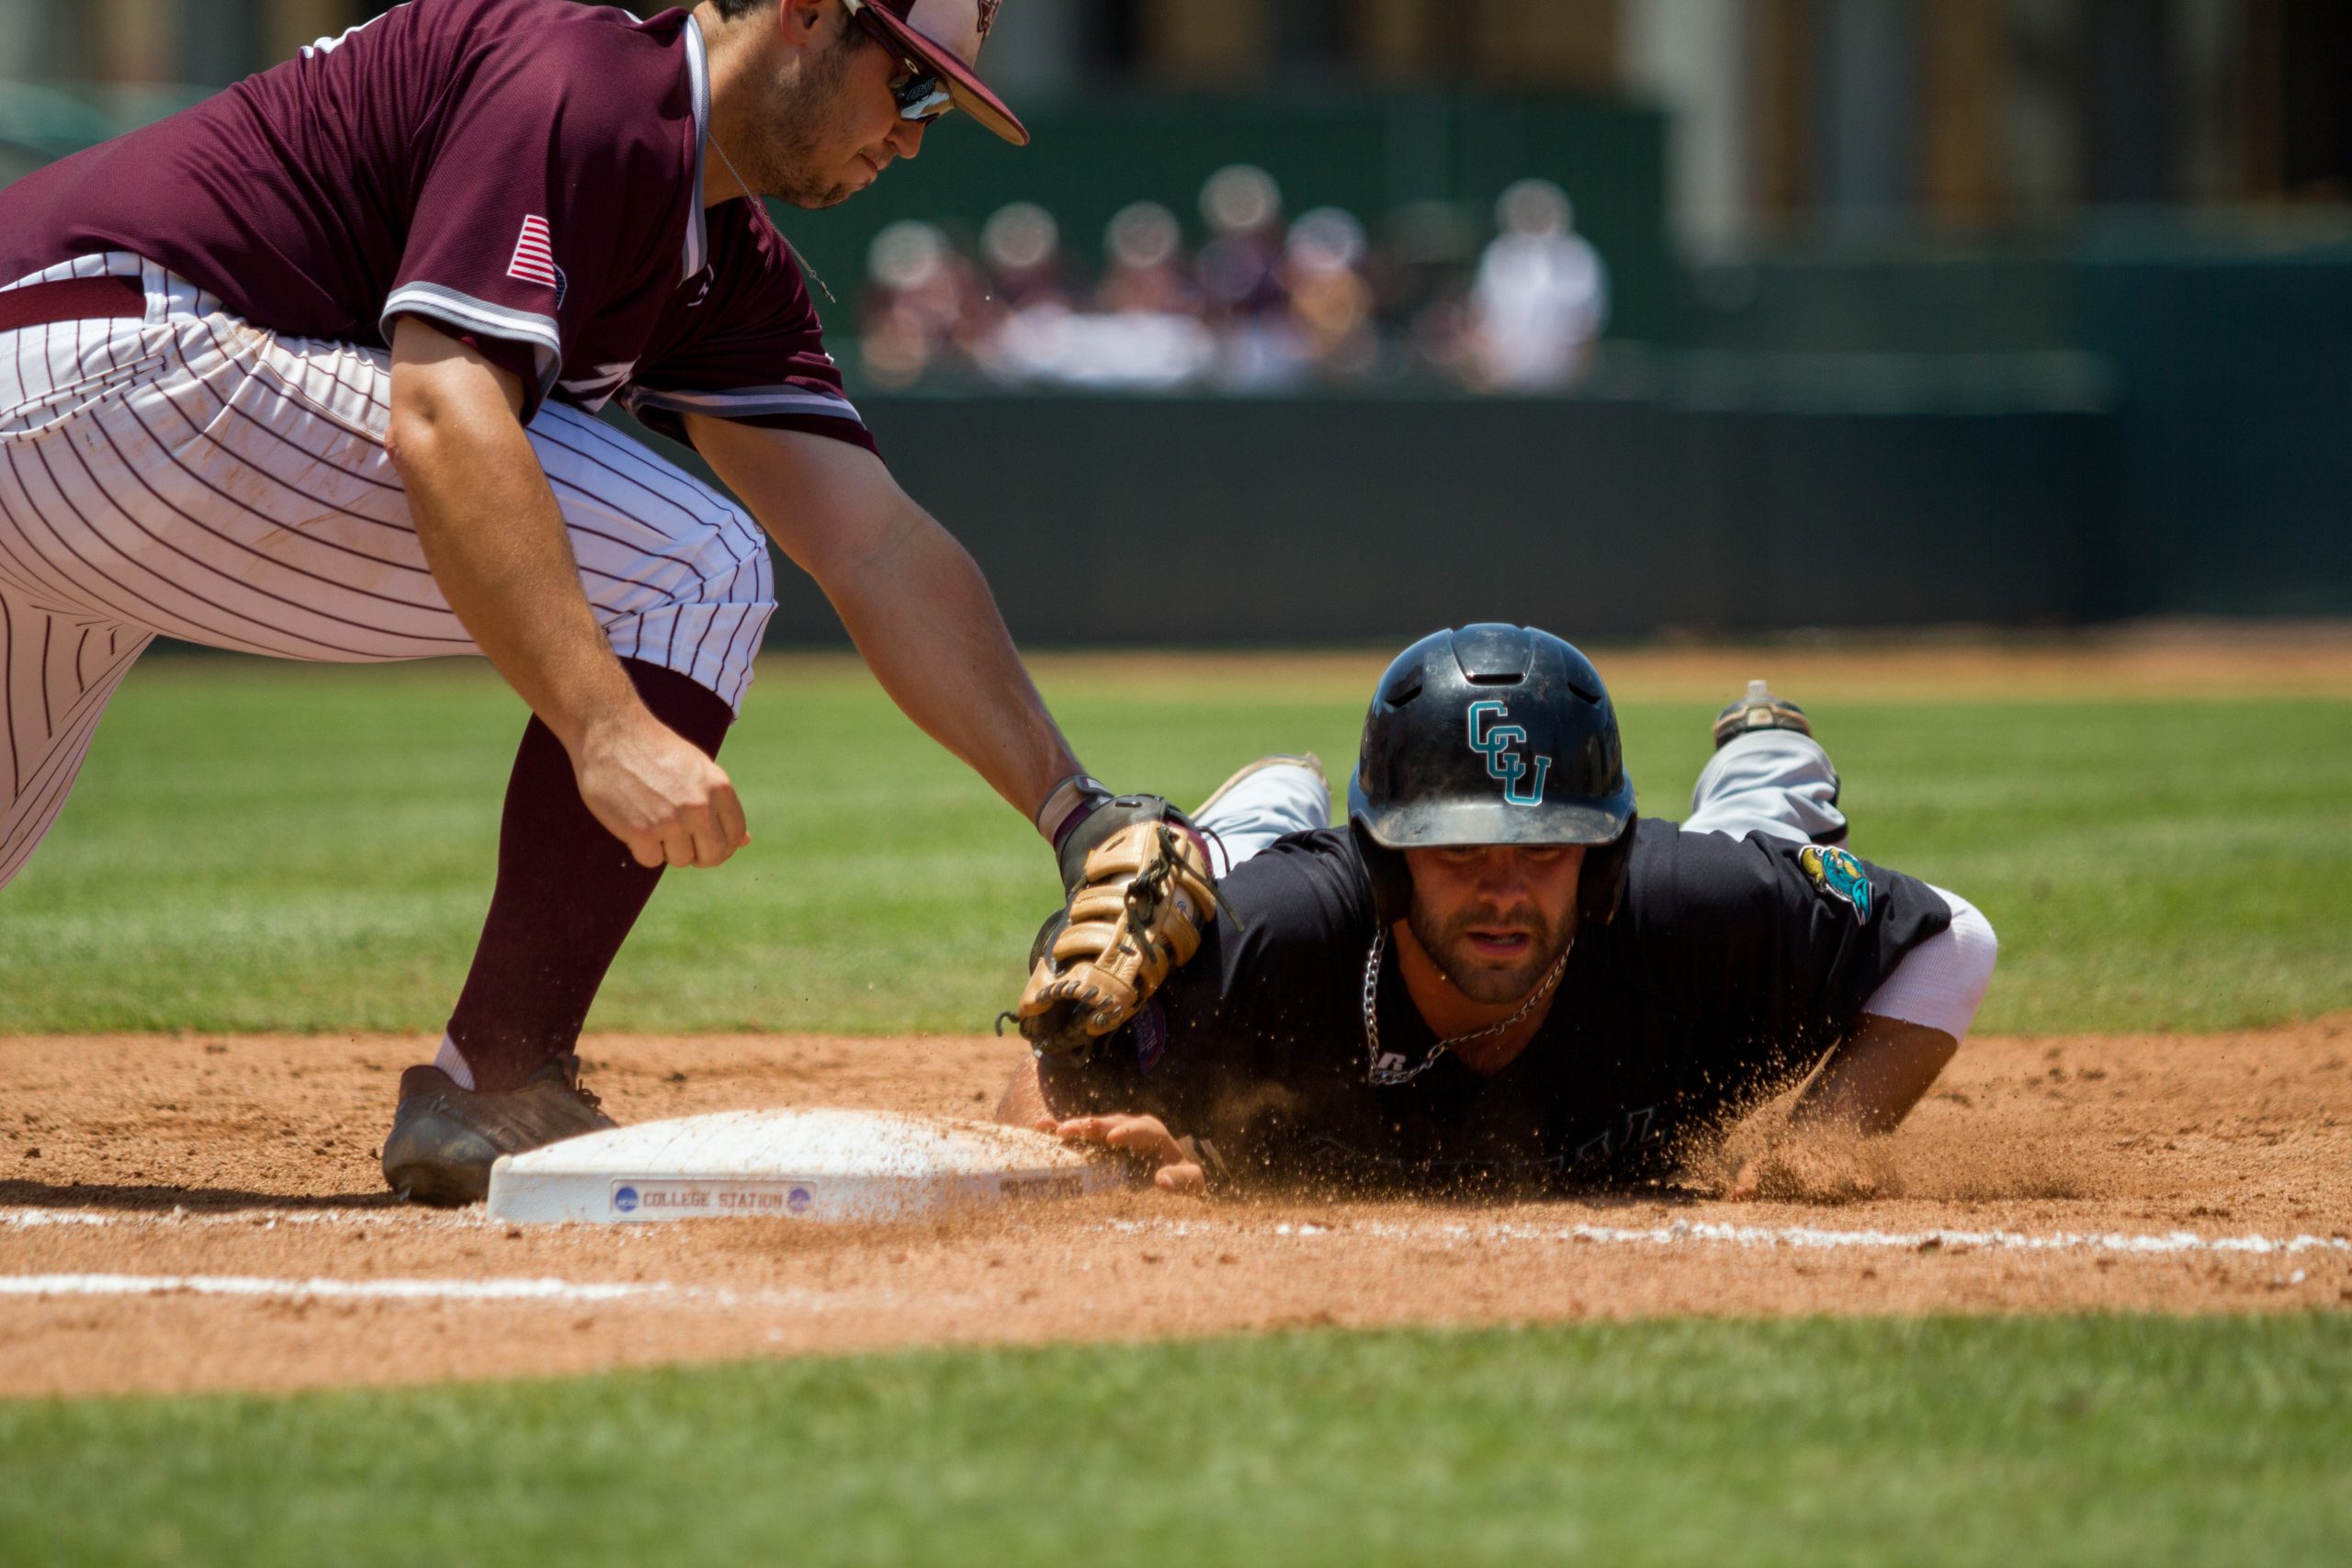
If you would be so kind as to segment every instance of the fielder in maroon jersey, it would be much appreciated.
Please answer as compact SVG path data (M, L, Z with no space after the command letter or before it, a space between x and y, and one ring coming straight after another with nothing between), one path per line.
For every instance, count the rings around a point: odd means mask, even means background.
M999 0L715 0L646 20L564 0L414 0L174 118L37 172L0 194L0 882L22 866L62 807L107 699L155 635L298 659L375 661L481 651L533 708L508 794L492 908L435 1066L408 1071L383 1164L394 1189L429 1201L479 1198L494 1157L609 1123L578 1083L577 1036L600 981L665 865L718 866L750 840L741 806L715 754L739 707L773 600L766 536L818 579L882 682L912 718L1035 822L1070 866L1133 807L1084 775L1030 682L970 557L891 480L828 354L797 264L757 198L831 206L918 152L932 120L957 107L1017 143L1027 132L973 72ZM695 446L741 505L616 435L592 416L615 398L650 425Z

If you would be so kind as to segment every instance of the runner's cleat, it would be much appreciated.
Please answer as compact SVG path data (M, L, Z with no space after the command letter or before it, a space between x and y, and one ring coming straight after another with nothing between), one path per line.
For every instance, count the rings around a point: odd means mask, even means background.
M521 1152L618 1125L601 1112L597 1097L579 1087L580 1060L572 1054L547 1063L522 1088L501 1094L466 1090L436 1066L415 1066L403 1072L395 1120L382 1152L382 1169L391 1190L406 1200L439 1206L458 1206L484 1199L492 1165L501 1155Z
M1750 680L1746 695L1723 708L1713 724L1713 745L1719 750L1734 737L1755 730L1772 729L1792 730L1810 737L1813 731L1802 707L1772 694L1763 680Z
M1248 778L1269 768L1280 766L1304 767L1320 780L1327 779L1321 761L1316 753L1307 752L1299 754L1273 754L1260 758L1241 767L1216 789L1192 816L1195 821L1211 811L1224 797Z

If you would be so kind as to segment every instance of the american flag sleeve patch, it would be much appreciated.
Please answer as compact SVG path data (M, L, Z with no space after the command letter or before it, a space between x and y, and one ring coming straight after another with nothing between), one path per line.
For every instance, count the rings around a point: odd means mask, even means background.
M525 218L506 275L511 278L558 289L561 288L560 275L554 262L548 224L543 216L531 215Z

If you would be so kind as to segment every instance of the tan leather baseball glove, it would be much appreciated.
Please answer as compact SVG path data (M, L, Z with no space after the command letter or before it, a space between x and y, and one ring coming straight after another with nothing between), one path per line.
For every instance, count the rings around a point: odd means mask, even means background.
M1192 959L1218 908L1213 873L1202 843L1178 819L1133 821L1086 853L1080 881L1065 909L1041 931L1031 976L1014 1011L1021 1032L1041 1054L1073 1054L1128 1022L1174 968Z

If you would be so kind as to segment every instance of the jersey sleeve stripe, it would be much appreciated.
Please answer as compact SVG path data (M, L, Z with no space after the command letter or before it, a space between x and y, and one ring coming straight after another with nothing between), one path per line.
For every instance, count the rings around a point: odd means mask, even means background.
M656 407L726 418L767 414L811 414L842 419L863 425L863 418L847 400L796 386L787 385L714 390L686 390L634 387L626 400L632 407Z
M698 23L689 15L683 28L695 132L693 206L686 220L682 259L683 277L690 280L703 270L708 260L706 209L704 204L705 164L709 134L710 92L705 41Z
M391 341L393 317L409 313L493 337L526 343L533 348L539 380L538 396L542 400L554 389L561 368L561 338L555 319L494 305L433 283L410 283L390 294L379 319L379 329L388 344Z

